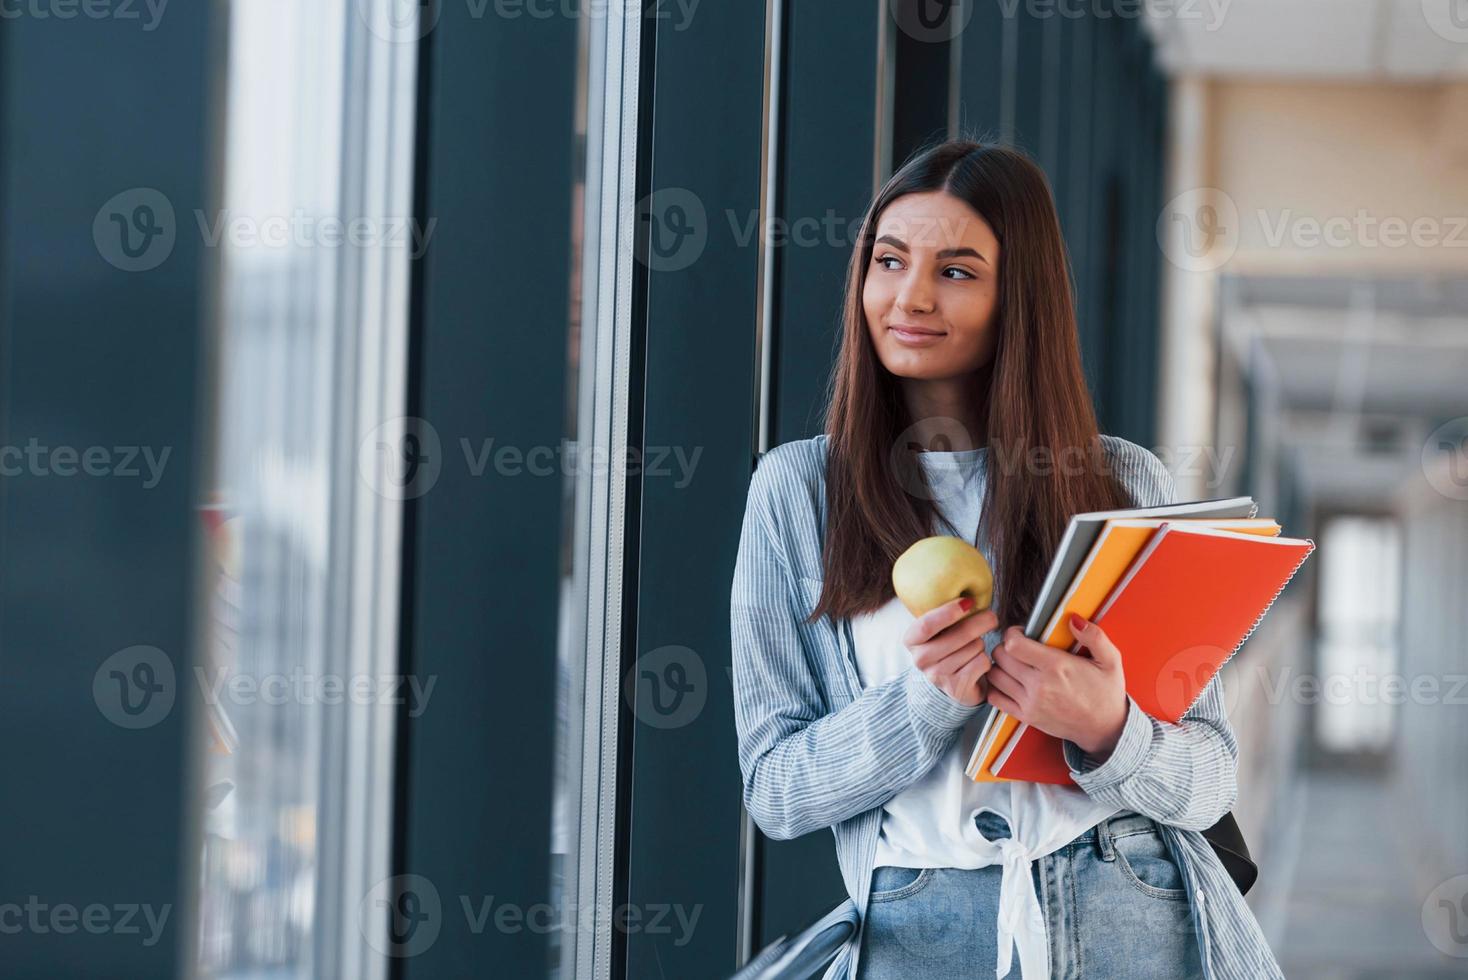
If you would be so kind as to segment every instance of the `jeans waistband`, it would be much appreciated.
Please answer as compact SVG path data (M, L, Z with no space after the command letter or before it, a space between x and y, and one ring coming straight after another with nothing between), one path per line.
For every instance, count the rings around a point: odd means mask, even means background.
M1094 843L1128 834L1156 830L1156 825L1153 819L1135 812L1128 812L1103 819L1095 826L1082 833L1075 839L1076 843Z

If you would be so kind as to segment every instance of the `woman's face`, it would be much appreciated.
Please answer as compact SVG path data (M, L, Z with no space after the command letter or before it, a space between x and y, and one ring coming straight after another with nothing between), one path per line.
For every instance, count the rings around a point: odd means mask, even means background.
M997 304L999 244L989 224L961 200L941 190L903 195L890 203L879 218L872 257L862 296L870 336L882 364L897 377L934 379L966 375L990 363L997 339L993 313Z

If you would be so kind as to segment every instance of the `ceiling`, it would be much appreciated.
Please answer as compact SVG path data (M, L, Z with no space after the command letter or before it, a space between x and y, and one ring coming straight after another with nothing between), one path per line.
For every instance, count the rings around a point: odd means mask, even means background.
M1328 341L1306 335L1261 337L1264 354L1271 358L1279 378L1286 409L1357 412L1447 417L1461 413L1465 405L1464 378L1468 376L1468 345L1442 347L1387 341L1368 336L1348 337L1343 330Z
M1240 362L1248 368L1261 355L1267 360L1268 382L1279 392L1281 409L1289 410L1400 415L1428 418L1461 414L1468 405L1463 378L1468 378L1468 330L1464 329L1464 312L1468 310L1468 279L1352 279L1239 277L1226 283L1222 326Z
M1169 72L1227 76L1283 77L1370 81L1374 80L1427 81L1468 77L1468 4L1462 0L1146 0L1146 23L1158 44L1160 61Z
M1389 499L1403 484L1420 480L1424 439L1442 421L1468 413L1468 330L1464 330L1464 311L1468 309L1468 280L1435 278L1363 279L1236 277L1225 282L1219 326L1241 366L1269 393L1270 423L1276 426L1281 447L1296 458L1310 496L1365 505Z

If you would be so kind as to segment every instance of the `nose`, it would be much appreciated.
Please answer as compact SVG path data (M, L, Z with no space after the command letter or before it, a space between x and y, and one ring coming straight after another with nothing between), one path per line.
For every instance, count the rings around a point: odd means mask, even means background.
M911 313L931 312L933 302L931 286L922 275L911 270L903 281L896 298L896 303L900 311Z

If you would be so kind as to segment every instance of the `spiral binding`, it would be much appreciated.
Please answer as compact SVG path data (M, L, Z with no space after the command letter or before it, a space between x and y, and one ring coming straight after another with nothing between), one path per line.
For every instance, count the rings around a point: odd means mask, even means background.
M1204 691L1222 669L1224 665L1228 664L1257 629L1276 601L1315 549L1314 539L1304 538L1303 542L1309 546L1283 581L1280 587L1269 601L1245 634L1200 687L1198 693L1179 717L1184 718L1191 712L1201 698Z

